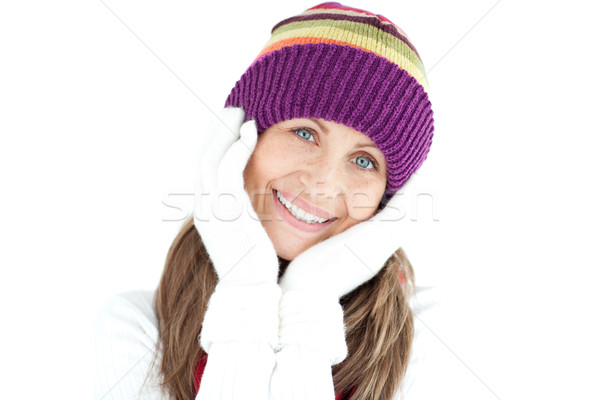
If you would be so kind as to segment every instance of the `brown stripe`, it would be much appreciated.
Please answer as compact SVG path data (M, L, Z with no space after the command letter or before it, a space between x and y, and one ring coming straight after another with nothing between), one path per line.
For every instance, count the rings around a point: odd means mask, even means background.
M356 17L337 14L324 13L322 14L315 14L311 15L290 17L278 23L272 28L271 33L281 26L290 23L300 21L317 20L324 19L343 20L367 24L383 31L403 41L409 47L413 50L419 59L421 59L416 49L405 36L399 33L397 29L393 25L387 24L383 24L378 18L372 17Z

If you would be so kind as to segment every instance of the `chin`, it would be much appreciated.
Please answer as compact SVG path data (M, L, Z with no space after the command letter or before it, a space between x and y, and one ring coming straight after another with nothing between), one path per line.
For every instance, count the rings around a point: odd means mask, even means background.
M289 246L289 244L287 245L279 246L275 245L276 252L279 257L285 260L291 261L309 247L311 247L307 245L302 247Z
M289 236L281 235L270 235L271 239L275 248L277 255L281 258L285 260L291 261L292 260L304 251L310 247L315 244L310 241L302 240L299 238L290 238Z

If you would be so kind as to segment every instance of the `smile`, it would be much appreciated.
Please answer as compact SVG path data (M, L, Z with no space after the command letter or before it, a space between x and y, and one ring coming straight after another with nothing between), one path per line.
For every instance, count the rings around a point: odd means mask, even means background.
M279 213L283 218L283 219L296 228L309 232L316 232L321 230L333 223L337 218L332 216L329 218L323 218L308 212L294 204L279 191L274 189L273 194L274 201ZM314 208L320 214L328 214L323 210ZM296 202L303 203L302 199L295 199Z
M310 224L317 223L323 223L328 221L329 219L320 218L320 217L313 215L302 209L293 204L288 200L278 191L276 191L277 198L290 212L293 216L300 220Z

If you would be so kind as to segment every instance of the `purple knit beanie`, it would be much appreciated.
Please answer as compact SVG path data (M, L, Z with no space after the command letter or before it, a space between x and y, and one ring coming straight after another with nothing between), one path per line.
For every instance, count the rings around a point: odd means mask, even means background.
M320 118L349 126L369 137L384 154L387 165L387 184L384 201L389 199L426 160L433 136L433 113L428 96L428 84L423 65L416 50L402 30L386 18L366 11L330 2L312 7L301 14L281 21L273 27L271 39L235 85L226 101L225 106L242 107L246 114L246 120L255 119L259 133L276 123L295 118Z

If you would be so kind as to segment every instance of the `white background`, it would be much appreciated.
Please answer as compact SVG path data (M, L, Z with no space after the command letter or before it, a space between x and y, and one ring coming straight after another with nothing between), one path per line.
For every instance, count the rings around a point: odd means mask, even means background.
M271 27L281 19L300 13L318 2L95 1L3 2L0 8L0 213L1 279L0 398L48 398L81 399L89 396L91 326L96 310L107 297L119 291L156 288L169 247L190 207L193 188L192 158L200 143L204 126L268 39ZM416 270L418 282L442 287L444 312L426 322L437 337L431 348L434 361L423 374L430 381L428 399L600 399L598 276L599 129L597 124L599 79L597 12L587 7L590 2L422 1L407 2L355 1L346 4L383 14L404 29L419 51L428 72L435 123L434 142L415 189L431 196L420 207L411 239L403 246Z

